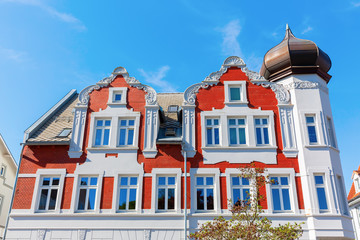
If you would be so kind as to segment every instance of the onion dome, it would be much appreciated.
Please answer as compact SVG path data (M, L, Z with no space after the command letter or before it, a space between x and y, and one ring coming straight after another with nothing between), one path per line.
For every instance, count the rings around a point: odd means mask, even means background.
M298 39L293 34L287 24L285 36L281 43L271 49L265 54L262 67L261 66L260 74L268 80L273 82L292 74L317 74L327 82L329 82L331 76L327 73L331 67L331 61L328 55L324 52L313 42L309 40Z

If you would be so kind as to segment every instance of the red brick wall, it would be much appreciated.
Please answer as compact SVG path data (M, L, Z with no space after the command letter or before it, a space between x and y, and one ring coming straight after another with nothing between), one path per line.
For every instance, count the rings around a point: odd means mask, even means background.
M112 207L112 203L114 184L114 178L112 177L104 177L103 179L103 183L101 195L101 203L100 208L103 209L111 209Z
M30 209L31 207L31 203L33 195L34 186L35 184L36 178L18 178L16 186L14 200L13 205L13 209Z
M142 205L142 209L151 209L151 203L152 185L152 178L150 177L144 177L143 180L143 196Z
M61 206L62 209L70 209L71 207L71 200L74 181L74 178L72 177L66 177L64 182L64 186L62 199Z
M220 177L220 186L221 198L220 196L221 204L221 209L227 209L228 207L228 199L232 198L230 197L232 196L227 196L227 188L226 190L227 185L226 181L226 177Z

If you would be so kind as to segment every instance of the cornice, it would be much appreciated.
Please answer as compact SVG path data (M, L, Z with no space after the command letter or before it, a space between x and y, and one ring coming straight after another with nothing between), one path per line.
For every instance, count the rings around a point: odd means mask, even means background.
M114 81L117 76L122 75L127 83L132 87L136 87L136 88L144 90L147 93L145 97L146 103L146 105L157 105L157 94L155 90L151 87L147 85L141 83L140 81L133 77L129 76L129 74L125 68L123 67L116 67L110 76L103 79L96 83L96 85L92 85L85 88L80 92L79 97L79 102L77 103L77 107L83 107L88 105L89 99L89 95L93 90L97 90L104 87L108 86L110 83Z
M267 80L258 73L250 70L246 66L244 60L239 57L235 56L229 56L224 62L219 70L208 75L202 82L194 84L186 89L184 93L184 99L183 106L189 105L191 106L195 105L196 95L201 87L205 89L211 86L218 84L221 76L226 73L229 68L234 67L240 68L248 77L252 81L262 81L267 82Z

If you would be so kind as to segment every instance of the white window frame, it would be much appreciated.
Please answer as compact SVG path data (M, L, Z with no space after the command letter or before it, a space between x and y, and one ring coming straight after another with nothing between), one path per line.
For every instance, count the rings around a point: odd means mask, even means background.
M109 94L108 103L106 104L111 105L126 105L127 103L127 92L128 88L124 87L110 87L109 90ZM121 94L121 99L120 101L116 101L115 99L115 95L117 94Z
M84 170L80 171L75 171L74 176L74 180L71 204L70 212L74 213L77 212L90 212L99 213L100 211L100 204L102 192L102 187L103 181L104 171L94 171L90 170L86 171L87 170ZM98 178L97 185L97 190L95 200L94 210L79 210L77 209L78 205L80 189L79 187L80 185L81 177L96 177Z
M60 189L59 190L60 180L61 175L43 175L42 177L41 175L39 190L38 195L39 193L39 200L37 205L36 208L38 212L50 212L56 210L54 209L49 209L51 191L57 189L56 204L58 200L59 201L58 197ZM39 209L40 202L41 198L41 193L43 189L47 189L48 190L47 199L45 206L45 209ZM50 184L47 186L42 185L43 181L45 178L49 178L50 180ZM58 178L59 180L59 184L54 186L52 183L54 178ZM55 206L56 208L56 205Z
M177 177L178 176L169 174L163 175L158 174L156 177L157 178L156 181L156 211L159 212L168 212L175 211L175 201L174 204L174 209L169 209L167 198L168 196L168 189L174 189L174 195L177 186L176 185L176 181ZM159 204L159 192L159 188L165 189L165 204L164 209L159 209L158 202ZM173 185L166 184L164 185L159 185L159 179L160 177L164 177L168 180L169 177L174 177L175 179L175 184ZM176 199L176 196L173 197Z
M226 185L227 199L229 199L231 200L233 205L234 205L235 201L233 198L233 194L232 177L239 177L241 173L241 171L237 168L227 168L225 169L226 181ZM250 189L249 196L250 194L250 198L253 194L254 188L253 190L254 179L249 179L249 183L248 188ZM228 209L229 211L230 213L230 209ZM244 186L246 185L241 185ZM229 205L228 206L229 208Z
M136 129L135 131L136 119L134 118L124 118L120 117L118 121L118 127L119 125L117 132L118 135L117 140L117 147L125 147L134 146L135 140L135 135ZM125 129L126 130L125 137L125 143L124 145L120 145L120 133L121 129ZM133 131L133 135L132 144L127 144L128 142L128 134L130 129L134 130ZM126 120L127 125L125 126L121 126L121 122L122 120ZM132 120L134 121L134 125L132 126L128 125L130 120Z
M118 212L122 213L126 213L127 212L132 213L136 212L137 213L141 213L142 200L143 182L144 172L130 171L116 171L114 175L114 182L113 199L111 212L114 213ZM136 206L135 210L119 210L118 208L118 204L120 193L120 177L123 177L121 176L129 177L133 176L137 176L138 178L138 186L136 200Z
M328 144L329 146L334 148L337 149L337 144L335 132L334 127L333 121L331 117L327 116L326 119L326 123L328 139Z
M314 190L315 189L316 200L317 205L316 203L317 208L320 213L326 213L330 211L329 205L330 207L329 200L327 190L325 175L325 173L315 173L314 172L313 177L314 182L315 186ZM317 188L319 187L324 188L326 200L327 209L320 209L319 200L319 195L318 197ZM323 180L323 184L316 184L315 179L316 176L322 176Z
M227 123L228 136L228 140L229 146L248 146L249 139L249 135L247 119L245 116L241 117L240 116L234 117L228 116ZM230 128L236 128L236 138L237 143L235 144L231 144L230 133ZM239 139L239 128L244 128L245 130L245 144L240 144ZM240 125L236 123L235 125L230 125L229 121L231 120L229 119L235 119L236 121L239 119L244 119L245 123L244 125Z
M205 134L206 140L205 138L206 146L221 146L222 139L221 138L221 125L220 118L218 117L213 117L209 118L206 118L205 121ZM208 144L207 136L207 132L208 128L212 128L211 129L213 135L212 138L213 144ZM218 139L219 137L219 144L215 144L215 133L214 129L216 129L217 128L219 133ZM214 120L218 120L218 125L207 125L207 120L212 120L212 123ZM219 126L217 127L215 126Z
M153 213L157 212L158 213L165 213L172 212L181 213L181 184L182 172L181 168L153 168L152 171L152 193L151 212ZM164 209L158 210L157 207L157 201L158 201L157 197L158 193L157 192L158 188L157 183L158 176L175 176L175 209L173 210L162 210Z
M326 147L329 146L325 144L325 137L326 127L324 121L323 113L319 111L305 110L300 112L302 129L303 136L303 142L306 148L311 148ZM306 116L314 116L315 118L315 128L317 136L317 143L310 143L307 127L306 118Z
M36 173L35 187L34 188L31 206L30 210L32 213L39 212L43 212L60 213L61 206L61 202L64 189L64 184L66 173L66 169L38 169ZM58 191L56 203L55 208L54 210L38 210L38 207L40 199L40 192L41 186L40 188L41 181L43 177L59 177L60 179L58 187Z
M6 170L6 165L2 164L1 164L0 169L0 177L1 177L5 178Z
M276 212L273 207L273 201L271 188L271 184L272 183L266 184L266 190L268 209L264 212L275 214L299 214L298 198L297 193L295 178L295 172L293 168L267 168L265 173L269 178L274 176L275 177L280 177L284 176L288 177L289 191L290 202L291 210L280 211L276 210Z
M248 104L247 97L246 85L246 81L224 81L225 98L225 102L223 102L227 105L239 105ZM231 97L230 88L239 88L240 92L240 100L231 100Z
M94 122L94 126L93 142L92 146L98 148L105 148L110 146L110 142L112 133L112 119L106 118L96 118ZM96 145L95 143L96 139L96 132L99 128L100 129L102 130L102 134L101 143L100 145ZM108 145L104 145L103 143L104 137L104 133L107 129L109 130L109 134ZM102 121L104 122L104 126L96 126L98 121ZM105 126L105 122L108 121L110 121L110 126Z
M255 137L255 141L257 146L267 146L271 145L271 137L270 132L271 130L269 125L270 125L269 117L259 116L261 117L255 116L254 117L254 125ZM261 130L261 135L262 143L257 143L257 137L256 128L260 128ZM268 132L268 142L270 143L265 143L264 129L266 128ZM260 125L256 125L255 121L258 119L260 119ZM262 121L264 119L268 120L267 121L267 124L263 124Z
M191 192L191 213L221 213L221 209L220 188L220 169L218 168L191 168L190 170ZM214 177L214 192L213 190L214 198L214 210L197 210L197 196L196 181L196 177L199 177L197 176L204 177Z

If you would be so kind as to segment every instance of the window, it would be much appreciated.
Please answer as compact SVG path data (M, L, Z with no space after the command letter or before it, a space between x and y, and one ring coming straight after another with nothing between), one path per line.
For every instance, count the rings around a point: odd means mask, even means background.
M178 105L172 105L168 106L168 111L170 114L170 112L174 113L178 112Z
M230 144L233 145L241 145L246 144L245 124L245 119L242 118L238 119L234 119L232 118L228 120L229 128L229 132Z
M110 134L111 120L96 120L95 133L95 146L105 146L109 145L109 138Z
M59 133L57 137L68 137L71 132L72 129L64 128L66 129L64 129Z
M109 87L109 92L108 105L125 105L126 103L127 88L125 87L111 87L110 89Z
M113 102L121 102L122 98L122 94L120 93L115 93L114 96Z
M229 88L230 92L230 101L239 101L241 100L240 87L233 86L235 87L231 87Z
M327 126L329 141L329 145L335 148L336 148L335 137L333 129L333 125L331 119L332 118L327 118Z
M176 177L174 176L158 176L157 179L157 210L174 210L175 208L175 197Z
M207 145L219 145L219 119L206 119L206 133Z
M1 164L0 171L0 177L4 177L5 176L6 166L2 165Z
M60 177L42 177L40 181L39 195L39 199L38 210L42 211L55 210L58 196L59 192Z
M257 145L268 145L269 143L269 136L268 129L269 127L267 118L254 118L255 122L256 138Z
M119 146L133 145L134 134L134 130L135 120L131 119L121 119L119 125Z
M327 204L325 188L324 179L324 175L316 175L314 176L315 182L316 191L317 193L318 203L320 211L324 211L328 210L328 206Z
M95 204L98 185L98 177L92 176L82 176L81 178L80 176L79 189L79 193L77 209L80 210L94 210L95 208Z
M243 202L249 200L250 198L250 186L249 179L242 177L236 176L232 176L231 178L232 196L232 200L233 204L237 206L242 205Z
M224 81L225 99L225 104L243 104L247 103L246 88L246 81Z
M272 180L271 186L271 190L273 207L274 211L287 211L291 210L290 195L289 189L290 189L288 176L273 176L275 177L270 177L271 182Z
M196 209L199 210L214 210L214 177L212 176L197 176L195 185L196 191Z
M318 142L317 138L316 129L315 116L313 115L308 115L304 117L306 118L306 124L308 136L309 142L311 144L317 144Z
M120 184L119 188L120 190L119 197L118 210L135 210L136 208L136 203L138 184L138 177L134 176L121 176L120 179Z

